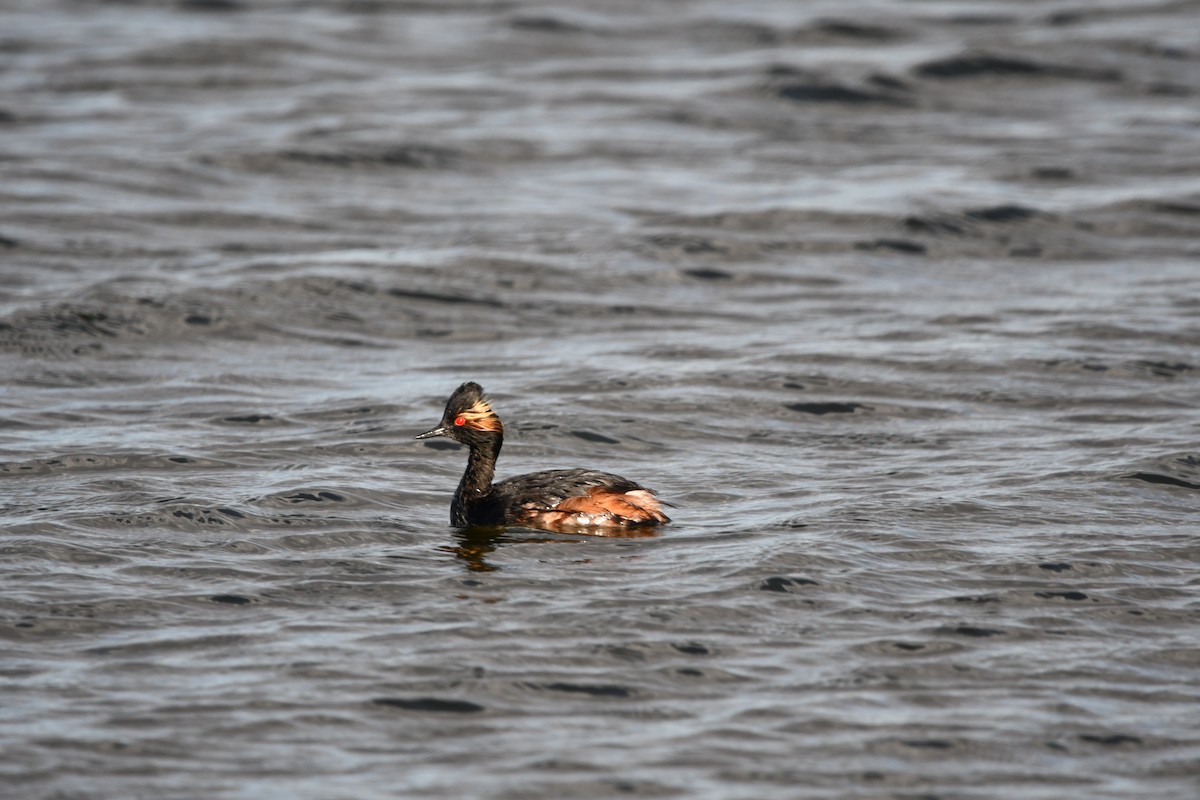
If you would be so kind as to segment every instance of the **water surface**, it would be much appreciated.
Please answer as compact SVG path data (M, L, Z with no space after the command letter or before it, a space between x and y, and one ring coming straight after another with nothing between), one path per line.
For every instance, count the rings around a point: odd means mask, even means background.
M14 0L0 14L0 271L1 690L0 773L10 797L302 798L1195 797L1200 756L1197 598L1200 374L1200 59L1191 4L757 3L594 4L295 2L69 3ZM524 530L458 531L447 526L449 500L466 455L443 442L415 442L462 380L482 382L509 430L499 474L578 465L614 471L658 489L676 521L651 538L601 539Z

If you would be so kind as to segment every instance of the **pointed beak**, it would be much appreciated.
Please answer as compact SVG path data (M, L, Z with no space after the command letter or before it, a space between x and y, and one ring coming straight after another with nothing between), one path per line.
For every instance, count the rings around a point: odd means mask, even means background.
M449 430L444 426L440 426L431 430L418 435L414 438L417 440L427 439L442 436L449 436Z

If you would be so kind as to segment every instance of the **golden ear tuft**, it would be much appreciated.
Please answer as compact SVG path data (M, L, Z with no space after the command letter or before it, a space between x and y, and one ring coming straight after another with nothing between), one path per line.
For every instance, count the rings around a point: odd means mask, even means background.
M459 414L465 421L466 426L479 430L498 432L502 430L500 420L494 413L486 399L480 398L469 408Z

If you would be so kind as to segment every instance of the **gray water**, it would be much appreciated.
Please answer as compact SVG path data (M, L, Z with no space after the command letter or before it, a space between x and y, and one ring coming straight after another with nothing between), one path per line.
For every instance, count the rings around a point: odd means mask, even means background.
M1194 798L1200 791L1200 444L1200 48L1193 2L441 3L198 0L168 3L8 0L0 13L0 521L0 795L6 798ZM447 507L466 455L446 442L415 442L462 380L482 382L510 431L498 474L577 465L614 471L659 490L675 522L644 538L451 529Z

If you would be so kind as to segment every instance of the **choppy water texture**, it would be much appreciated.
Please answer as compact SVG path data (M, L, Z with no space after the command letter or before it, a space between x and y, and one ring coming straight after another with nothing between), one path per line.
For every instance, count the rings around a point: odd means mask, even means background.
M551 3L196 0L176 3L9 0L0 14L0 322L3 557L0 561L0 780L5 798L1130 798L1193 798L1200 789L1200 444L1200 53L1195 2ZM411 437L435 423L450 389L470 378L486 385L510 431L499 474L577 465L615 471L660 490L676 521L651 539L594 539L524 530L459 532L446 524L464 453Z

